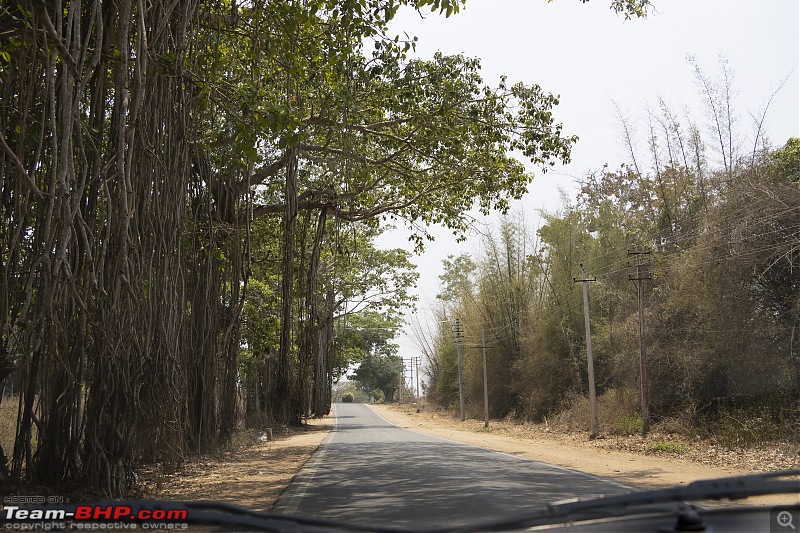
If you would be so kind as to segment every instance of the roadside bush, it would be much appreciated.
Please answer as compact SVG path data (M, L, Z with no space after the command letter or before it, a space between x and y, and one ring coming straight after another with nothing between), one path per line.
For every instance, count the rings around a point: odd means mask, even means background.
M619 389L607 391L597 398L597 410L599 430L601 434L617 433L619 420L634 412L637 404L635 395L630 392ZM588 396L576 395L569 399L568 407L548 417L553 424L574 430L579 430L588 432L591 430L590 407Z
M636 434L641 432L643 428L643 422L640 414L636 413L637 414L623 416L617 420L615 431L615 434L624 436Z
M656 441L648 444L648 449L652 451L661 452L680 455L686 452L687 450L686 446L682 444L669 441Z
M710 439L723 446L750 447L780 440L788 440L797 441L800 428L800 423L797 418L798 408L791 409L789 399L786 405L770 404L764 399L766 405L752 406L717 406L698 416L696 424L696 430L699 435Z

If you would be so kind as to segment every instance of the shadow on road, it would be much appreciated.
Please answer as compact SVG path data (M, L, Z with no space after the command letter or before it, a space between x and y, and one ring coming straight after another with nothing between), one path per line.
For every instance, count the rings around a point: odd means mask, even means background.
M621 487L601 479L537 462L444 441L426 441L422 434L420 440L398 442L393 439L393 432L402 430L378 426L349 424L336 430L345 441L348 432L379 430L383 439L367 443L336 442L326 445L324 465L316 469L296 514L325 518L334 518L356 523L420 527L470 523L534 510L554 501L575 497L588 498L625 491Z

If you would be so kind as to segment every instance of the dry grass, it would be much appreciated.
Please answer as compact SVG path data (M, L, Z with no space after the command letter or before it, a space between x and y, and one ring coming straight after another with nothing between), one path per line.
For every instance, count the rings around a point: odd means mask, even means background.
M611 391L597 398L597 409L599 430L601 434L619 434L623 435L635 433L630 426L635 425L632 418L635 414L637 404L629 395L618 391ZM552 425L572 431L590 431L591 427L590 414L590 407L588 397L578 396L571 399L567 408L552 417L549 421ZM641 422L639 422L639 431L641 428Z

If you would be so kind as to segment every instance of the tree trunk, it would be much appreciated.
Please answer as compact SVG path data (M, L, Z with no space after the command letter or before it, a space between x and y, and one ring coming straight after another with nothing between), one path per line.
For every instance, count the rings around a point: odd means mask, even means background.
M285 174L285 204L282 246L281 316L279 350L274 387L272 391L272 418L281 422L298 422L297 404L292 392L294 369L293 333L294 263L295 250L294 243L297 213L297 188L298 154L296 148L291 148Z

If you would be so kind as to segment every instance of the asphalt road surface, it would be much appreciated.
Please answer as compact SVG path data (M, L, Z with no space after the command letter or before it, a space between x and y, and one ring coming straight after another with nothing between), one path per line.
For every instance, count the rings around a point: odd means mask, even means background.
M540 508L548 503L574 497L587 498L627 492L629 488L605 479L561 467L450 441L399 428L391 424L366 405L340 403L335 405L336 426L277 502L273 512L298 516L341 520L349 523L416 528L465 524L506 517Z

